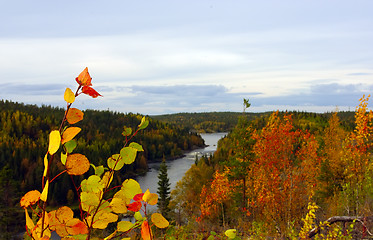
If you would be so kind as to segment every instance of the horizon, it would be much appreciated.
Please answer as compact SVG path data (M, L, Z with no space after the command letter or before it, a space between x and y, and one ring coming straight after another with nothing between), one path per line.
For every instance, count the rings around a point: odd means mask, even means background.
M177 2L165 0L154 3L114 0L107 2L95 1L73 1L55 2L18 0L4 3L0 13L0 20L4 23L0 27L0 98L30 104L64 106L63 95L66 87L74 89L75 79L84 68L88 66L94 88L104 96L100 100L82 96L75 106L81 109L111 110L121 112L140 112L146 115L158 115L182 112L241 112L243 98L249 98L251 104L250 111L257 112L286 111L331 112L337 109L347 111L356 107L360 98L373 92L373 32L371 28L373 24L373 2L368 0L315 1L271 0L265 2L240 0L233 2L220 0Z
M155 116L175 115L178 114L193 114L214 113L232 113L243 114L243 112L241 111L221 111L199 112L179 112L160 114L144 114L140 112L123 112L114 110L106 109L94 109L89 108L81 110L84 111L97 111L101 112L108 111L113 113L126 114L137 114L139 115L152 117ZM303 112L308 113L323 114L327 114L336 112L338 113L342 113L346 112L353 113L356 111L354 110L340 110L336 107L334 111L318 112L303 111L291 110L273 110L268 111L258 112L249 111L249 109L246 109L245 114L261 114L272 113L278 111L283 113L284 112L296 112L300 113ZM0 101L4 101L4 102L8 101L15 104L22 104L26 106L35 106L39 108L46 107L56 108L60 108L61 110L65 110L66 107L56 106L55 106L48 104L40 104L42 105L37 104L18 102L6 99L0 99Z

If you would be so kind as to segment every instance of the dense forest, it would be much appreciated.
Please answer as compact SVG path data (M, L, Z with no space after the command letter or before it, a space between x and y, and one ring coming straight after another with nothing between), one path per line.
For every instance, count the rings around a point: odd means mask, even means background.
M213 156L205 156L200 159L190 168L171 194L170 208L173 210L175 222L184 226L176 234L183 236L194 234L202 238L211 236L211 232L222 232L230 228L236 229L239 236L249 236L253 239L308 239L319 233L316 239L359 239L372 237L373 221L373 164L372 160L373 142L373 112L367 109L368 98L363 98L355 113L347 112L321 114L300 112L274 112L269 115L259 116L252 121L241 115L237 124L227 137L219 141L218 148Z
M0 208L1 232L6 228L16 228L20 221L17 214L20 210L18 204L20 196L31 189L41 188L40 177L44 171L43 158L48 148L48 138L51 130L57 129L64 114L64 109L47 106L28 105L2 100L0 104L0 178L1 204ZM126 114L106 111L85 110L83 121L77 124L82 130L79 135L84 137L78 138L76 151L85 155L93 164L98 165L106 164L107 158L122 148L124 140L123 132L125 127L135 128L140 122L142 115L130 113ZM144 147L144 152L139 153L134 163L122 169L116 182L121 182L126 178L147 171L147 162L152 161L159 161L164 157L170 159L181 156L185 151L204 146L204 140L195 133L191 133L185 128L171 124L161 122L150 118L148 127L133 138ZM71 183L70 178L66 175L61 177L60 181L53 186L51 200L52 205L58 205L74 201L77 197L71 190ZM56 171L62 167L58 165L52 170ZM15 224L5 224L12 220ZM12 232L12 229L6 229L5 231ZM7 217L3 213L7 211Z
M297 112L250 113L200 113L167 115L169 119L157 116L149 117L149 126L133 138L144 147L144 152L139 153L134 163L123 167L114 181L119 184L129 177L147 170L147 162L174 158L181 155L183 151L203 146L204 142L196 132L207 132L228 131L229 135L219 141L218 148L214 155L199 157L172 192L167 216L171 224L166 231L156 233L166 239L224 239L221 234L227 229L237 229L237 238L250 236L254 239L307 239L309 232L321 232L320 239L348 239L369 236L372 230L373 201L372 154L373 113L367 110L367 99L363 98L356 112L319 113ZM48 146L48 135L51 130L56 129L64 113L63 109L47 106L28 105L6 101L0 101L0 150L1 232L12 234L24 228L24 217L18 205L20 197L30 189L41 188L40 177L43 173L43 157ZM104 165L107 158L120 149L124 141L123 131L126 127L135 128L143 118L139 114L86 110L82 122L75 124L83 129L77 139L77 151L87 156L94 165ZM75 205L77 197L70 179L63 175L51 188L50 206ZM342 224L327 231L327 218L341 216L348 220L350 225ZM51 171L60 172L63 167L57 164Z
M240 118L244 118L248 121L252 121L259 118L263 121L265 116L271 115L271 112L256 113L250 112L203 112L201 113L182 113L159 115L158 114L151 117L161 121L167 123L180 125L194 132L206 133L217 132L228 132L233 130L236 126ZM327 120L331 115L331 113L315 113L294 111L290 113L294 115L296 121L299 122L300 127L311 129L317 127L322 127L327 124ZM351 130L354 123L354 112L338 112L338 116L341 120L343 125Z

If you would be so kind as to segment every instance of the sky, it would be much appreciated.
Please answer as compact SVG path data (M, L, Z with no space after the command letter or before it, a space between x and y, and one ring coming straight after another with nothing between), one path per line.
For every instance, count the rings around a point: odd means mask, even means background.
M373 93L373 0L266 0L262 1L240 0L175 0L139 1L116 0L98 1L94 0L34 1L1 1L0 12L0 99L31 104L66 107L62 96L67 86L75 91L77 85L75 79L86 66L89 70L93 86L103 96L95 99L80 94L73 106L78 108L140 113L150 115L184 112L243 111L243 98L248 98L252 106L247 111L252 112L296 110L300 111L321 112L354 110L362 96Z

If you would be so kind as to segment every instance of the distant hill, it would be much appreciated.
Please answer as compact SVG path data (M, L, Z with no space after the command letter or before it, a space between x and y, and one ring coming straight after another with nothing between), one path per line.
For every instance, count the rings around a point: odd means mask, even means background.
M150 116L154 119L164 122L173 124L180 125L187 128L191 131L199 132L201 133L208 132L227 132L233 129L237 123L239 117L245 116L250 120L263 116L269 115L271 113L253 113L231 112L203 112L201 113L181 113L160 115L156 115Z
M166 123L178 125L186 128L192 131L201 133L210 132L229 132L235 127L239 118L243 117L250 121L261 118L263 121L273 112L254 113L248 112L244 113L240 112L203 112L201 113L181 113L158 115L151 116L152 118ZM321 113L303 112L293 111L292 114L296 124L302 125L301 127L310 129L314 131L320 127L325 125L332 113ZM354 112L339 112L338 115L341 121L341 125L348 130L352 129L354 125Z

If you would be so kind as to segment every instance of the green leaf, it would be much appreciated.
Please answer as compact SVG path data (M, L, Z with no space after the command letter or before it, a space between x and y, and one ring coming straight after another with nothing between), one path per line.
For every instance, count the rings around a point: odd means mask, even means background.
M144 151L143 147L141 147L143 146L135 142L133 142L129 144L129 147L135 148L137 151Z
M124 131L122 133L123 136L130 136L132 133L132 129L128 127L124 127Z
M130 164L134 162L136 158L137 151L138 150L132 147L125 147L121 149L120 154L125 164Z
M149 122L145 117L146 116L144 116L141 121L141 122L138 126L139 130L140 130L144 129L148 126Z
M95 175L99 176L99 177L103 174L105 170L104 166L101 165L101 166L96 167L95 170Z
M71 140L67 142L64 144L64 148L65 147L67 153L70 153L76 148L77 144L75 140Z
M124 165L125 161L124 160L121 156L120 154L116 154L112 155L109 159L108 157L107 164L110 169L116 170L116 171L121 169Z
M134 215L134 218L138 221L142 221L144 219L140 212L136 212Z
M86 179L81 182L81 188L83 192L92 192L97 193L103 190L104 186L102 185L101 178L95 175L93 175Z
M122 221L118 222L117 226L117 230L121 232L126 232L130 230L134 227L134 224L128 221Z
M64 166L66 164L67 156L67 154L62 152L61 153L61 162Z

